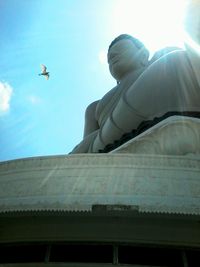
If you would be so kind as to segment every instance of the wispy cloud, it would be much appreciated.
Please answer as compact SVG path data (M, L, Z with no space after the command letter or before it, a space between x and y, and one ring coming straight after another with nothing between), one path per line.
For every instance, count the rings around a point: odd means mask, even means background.
M6 82L1 82L0 80L0 116L4 115L5 113L9 111L10 107L10 101L12 94L13 90L11 86Z
M29 101L34 105L41 103L41 101L42 101L40 97L34 95L30 95L28 98Z

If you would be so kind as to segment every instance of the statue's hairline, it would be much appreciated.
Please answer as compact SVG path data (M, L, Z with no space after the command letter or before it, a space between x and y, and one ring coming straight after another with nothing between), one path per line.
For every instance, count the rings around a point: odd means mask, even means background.
M117 36L111 43L109 46L108 51L109 53L109 51L114 44L122 40L130 40L138 49L145 48L147 50L143 43L138 39L128 34L122 34L118 36Z

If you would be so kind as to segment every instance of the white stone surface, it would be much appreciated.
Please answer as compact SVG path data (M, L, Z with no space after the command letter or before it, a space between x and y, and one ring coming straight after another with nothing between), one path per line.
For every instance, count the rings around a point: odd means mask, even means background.
M196 118L189 117L183 116L173 116L166 119L155 125L141 134L109 153L126 153L149 154L172 155L189 155L200 156L200 119Z
M117 154L79 154L64 156L58 156L31 158L17 160L0 163L0 212L17 211L56 210L79 211L90 211L93 205L131 205L140 212L156 212L190 214L200 214L200 158L192 156L179 156L132 154L115 153Z

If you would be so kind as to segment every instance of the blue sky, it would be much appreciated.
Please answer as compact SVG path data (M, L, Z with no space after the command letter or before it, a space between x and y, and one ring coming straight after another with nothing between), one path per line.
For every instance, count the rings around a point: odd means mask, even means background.
M36 156L67 154L82 140L84 120L84 112L88 104L100 98L115 85L115 80L110 76L105 58L108 46L115 37L122 33L128 33L140 38L152 52L167 45L182 46L180 26L182 15L183 1L171 0L93 0L0 0L0 25L1 29L0 52L0 161ZM48 81L38 74L40 70L40 64L46 64L51 77ZM170 11L170 5L174 6ZM168 8L170 13L170 21L169 17Z

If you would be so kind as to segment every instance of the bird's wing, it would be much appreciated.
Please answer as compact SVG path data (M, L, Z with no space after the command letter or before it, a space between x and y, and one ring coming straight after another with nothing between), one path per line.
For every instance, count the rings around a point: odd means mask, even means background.
M42 73L46 73L46 71L47 67L43 64L41 64L41 67Z

